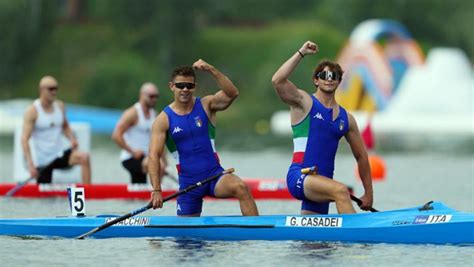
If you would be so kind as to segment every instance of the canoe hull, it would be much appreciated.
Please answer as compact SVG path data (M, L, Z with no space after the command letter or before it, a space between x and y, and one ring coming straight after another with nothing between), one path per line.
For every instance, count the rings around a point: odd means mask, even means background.
M329 241L375 243L445 244L474 244L474 214L459 212L448 208L441 203L434 203L434 210L420 211L416 208L375 213L368 213L349 215L315 215L311 216L293 215L279 215L252 217L230 216L213 216L194 218L188 218L165 216L134 217L120 224L109 227L92 235L93 238L132 238L149 237L208 240L290 240L313 241ZM66 217L62 218L26 219L6 219L0 220L0 235L61 237L70 238L76 237L106 222L111 217L91 217L77 218Z

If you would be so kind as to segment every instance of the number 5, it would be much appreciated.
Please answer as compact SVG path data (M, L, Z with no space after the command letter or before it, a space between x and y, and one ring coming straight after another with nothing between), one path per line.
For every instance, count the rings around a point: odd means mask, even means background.
M84 191L74 191L74 209L75 209L77 213L82 213L84 207L83 192ZM77 205L78 204L80 205Z

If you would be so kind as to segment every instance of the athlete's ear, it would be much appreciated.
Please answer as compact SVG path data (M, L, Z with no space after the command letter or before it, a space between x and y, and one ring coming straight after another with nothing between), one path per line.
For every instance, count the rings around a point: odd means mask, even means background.
M173 90L173 88L171 88L175 85L174 84L173 82L169 82L168 84L169 86L169 88L172 92Z

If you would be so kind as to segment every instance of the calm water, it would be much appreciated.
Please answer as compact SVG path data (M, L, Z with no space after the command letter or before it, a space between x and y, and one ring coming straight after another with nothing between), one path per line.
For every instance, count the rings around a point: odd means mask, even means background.
M199 266L240 266L257 264L261 266L345 266L349 265L386 266L472 266L474 261L474 247L422 245L355 244L286 241L282 242L254 241L234 242L180 241L169 239L126 239L90 240L47 239L43 240L0 237L0 266L21 266L28 265L39 266L90 265L99 263L106 266L118 265ZM474 170L472 153L436 152L395 152L383 154L387 167L386 181L374 183L375 197L374 207L380 210L392 209L419 205L431 200L439 200L456 209L473 212L474 208L473 189ZM220 153L224 167L234 167L241 177L284 178L290 159L290 151L286 149L252 152L234 152L224 151ZM35 217L69 215L68 203L63 199L30 200L22 199L0 199L0 217ZM128 176L121 168L118 161L118 150L112 146L94 142L93 157L93 179L97 182L128 182ZM123 214L142 206L142 201L89 201L85 204L88 215L107 214ZM335 177L355 188L356 195L363 192L361 185L354 177L354 160L350 154L342 153L337 156ZM298 214L300 204L296 201L258 201L258 206L261 214ZM217 215L240 214L238 203L233 201L207 201L204 206L203 215ZM0 151L0 182L11 181L11 148L8 142L3 141ZM144 215L175 215L175 202L168 202L161 211L149 211Z

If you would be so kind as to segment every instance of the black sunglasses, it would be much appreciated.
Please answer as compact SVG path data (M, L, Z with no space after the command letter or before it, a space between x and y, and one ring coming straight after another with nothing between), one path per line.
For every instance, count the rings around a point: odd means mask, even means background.
M331 80L335 81L339 81L341 77L340 77L339 73L330 71L324 71L317 73L315 76L318 78L326 81L331 79Z
M159 95L157 94L149 94L148 97L152 99L157 98L158 98Z
M179 83L174 83L175 86L179 89L186 89L184 88L190 89L194 89L195 87L195 83L183 82L177 82Z
M46 90L47 88L50 92L54 91L57 91L59 88L56 86L52 86L50 87L46 87Z

